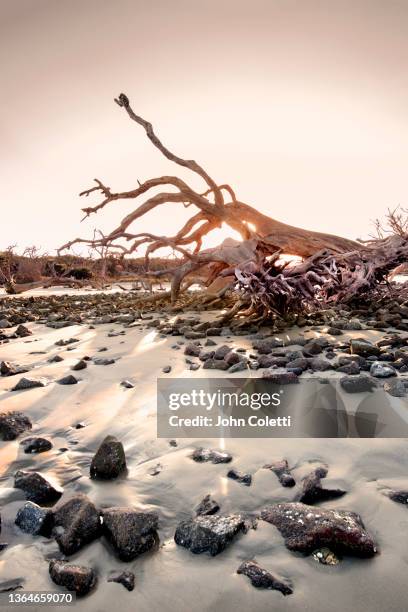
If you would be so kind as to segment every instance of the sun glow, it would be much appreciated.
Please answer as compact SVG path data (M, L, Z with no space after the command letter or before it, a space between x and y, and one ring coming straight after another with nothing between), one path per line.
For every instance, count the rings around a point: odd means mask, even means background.
M223 223L221 227L215 229L206 236L203 237L203 242L202 249L212 248L220 245L226 238L231 238L237 241L242 241L242 238L240 234L229 226L227 224Z

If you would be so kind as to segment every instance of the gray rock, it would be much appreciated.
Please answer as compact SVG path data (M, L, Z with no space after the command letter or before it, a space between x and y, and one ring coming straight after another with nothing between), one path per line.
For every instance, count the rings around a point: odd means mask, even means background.
M172 368L171 367L170 365L163 367L162 372L168 374L166 373L170 373Z
M246 362L244 361L239 361L239 362L232 365L228 368L228 372L233 373L234 373L247 370L248 368L248 366Z
M205 369L210 369L227 370L229 367L227 363L222 359L209 359L204 362L203 367Z
M45 381L42 379L38 379L23 377L18 382L12 389L12 391L26 390L29 389L43 387L45 386Z
M290 502L276 504L266 507L261 514L262 519L276 526L285 540L286 547L290 550L309 554L319 548L326 546L336 553L352 555L362 557L370 557L377 553L377 547L372 537L366 530L360 516L356 513L344 510L329 510L300 503Z
M315 357L311 359L310 360L310 365L313 371L325 371L329 370L334 368L333 367L332 365L327 359Z
M296 384L299 383L298 377L294 371L286 372L275 372L277 371L272 369L268 369L264 370L262 378L269 380L269 381L278 385Z
M242 574L246 576L250 579L252 585L257 588L271 589L280 591L285 596L293 593L292 585L287 581L280 580L268 571L263 568L254 560L249 560L243 562L239 567L237 571L238 574Z
M0 436L3 441L9 441L15 439L24 432L32 429L32 423L28 416L27 416L22 413L12 411L10 412L4 412L0 413Z
M54 522L54 535L61 551L66 555L71 555L75 553L87 544L100 537L102 532L101 525L100 512L90 500L88 497L82 494L78 494L56 508L53 514Z
M340 384L344 391L348 393L353 393L370 392L375 387L375 383L368 376L362 375L356 376L346 376L340 379Z
M350 343L350 348L351 354L361 355L362 357L377 356L380 354L380 349L368 341L363 339L353 339Z
M394 379L384 383L384 390L392 396L395 397L404 397L407 392L404 382L400 379Z
M185 346L184 353L185 355L190 356L198 357L199 356L202 349L199 345L193 343L189 343Z
M395 368L390 365L383 363L379 362L375 362L371 365L370 372L371 376L378 378L387 378L392 377L397 375Z
M101 365L105 366L110 365L115 363L115 359L111 358L95 358L94 357L93 362L95 365Z
M30 472L20 470L16 472L15 477L14 487L23 491L27 500L40 504L46 504L46 505L54 503L62 496L63 490L61 487L55 486L40 474L37 472Z
M63 586L69 591L74 591L77 596L83 596L87 594L95 587L97 580L95 572L92 568L77 565L69 564L63 561L57 560L51 560L49 566L49 573L53 582L59 586Z
M122 443L113 436L109 435L104 439L93 458L90 469L90 474L91 478L110 480L116 478L126 470L126 459L124 449Z
M195 554L199 554L207 552L214 556L222 552L232 541L238 534L247 531L246 519L240 514L199 516L180 522L176 530L174 539L177 544L186 548Z
M145 552L151 549L158 544L158 536L157 532L158 524L158 515L154 512L142 512L130 507L114 507L103 510L103 531L110 542L119 558L124 561L130 561Z
M0 329L5 329L13 327L13 325L9 320L5 319L0 319Z
M43 508L36 504L28 500L18 511L16 516L15 523L21 530L32 535L43 535L47 537L49 536L52 528L52 513L49 509Z
M210 462L215 464L222 463L228 463L232 461L232 455L224 451L219 451L219 450L200 447L200 448L195 449L191 456L192 459L197 462Z

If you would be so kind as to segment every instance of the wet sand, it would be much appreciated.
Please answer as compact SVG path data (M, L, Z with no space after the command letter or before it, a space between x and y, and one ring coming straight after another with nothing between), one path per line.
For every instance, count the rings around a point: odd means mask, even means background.
M48 576L48 560L60 554L55 541L22 533L13 522L24 501L22 492L13 488L13 474L19 469L36 469L64 486L64 499L83 491L97 506L128 505L159 512L160 520L160 548L128 563L118 561L103 537L71 556L69 562L92 566L98 572L98 588L76 604L76 610L169 611L305 610L340 611L351 609L358 611L406 610L408 507L392 502L380 492L387 488L408 489L408 441L401 439L299 439L226 439L221 443L234 457L231 467L254 474L251 488L225 478L226 465L196 464L188 456L198 446L220 447L220 440L178 440L178 447L171 447L168 440L156 438L156 377L223 377L220 371L187 371L183 352L172 349L177 337L160 338L153 329L126 328L118 324L97 325L94 330L83 324L58 330L35 324L27 325L34 335L0 345L0 359L32 367L28 375L47 378L51 383L44 387L20 392L8 391L21 376L0 378L0 410L24 411L33 421L32 435L42 435L52 440L53 450L36 455L24 455L18 440L0 443L0 501L2 520L1 541L10 544L0 555L0 582L23 577L25 590L60 591ZM209 492L220 503L222 512L259 511L265 504L292 500L299 488L300 479L315 465L328 464L327 487L341 486L349 492L341 499L323 503L325 508L343 508L360 513L367 528L379 542L380 554L368 560L346 558L335 567L318 564L313 558L287 551L278 530L261 520L257 528L237 538L224 552L213 558L206 555L194 555L173 542L177 522L190 516L197 503ZM93 454L106 434L115 435L124 445L128 467L128 476L110 482L90 481L89 468ZM242 560L255 558L263 567L293 582L294 593L287 597L276 591L256 590L245 576L235 574ZM116 363L108 366L93 365L75 374L80 380L78 385L61 386L51 382L71 372L70 367L84 355L116 358ZM295 489L283 489L272 472L262 469L263 464L286 457L298 484ZM113 569L133 570L136 580L134 592L128 592L119 584L106 582L108 573ZM79 339L72 350L54 345L56 341L73 337ZM364 335L375 341L382 332L347 332L344 337ZM246 337L232 338L235 346L250 347ZM46 361L57 352L65 361L50 364ZM135 384L134 389L124 389L119 383L126 378ZM126 329L125 336L108 337L109 331ZM148 472L160 462L162 471L154 477ZM160 373L165 365L173 366L170 375ZM85 422L85 428L74 429L78 422ZM406 409L407 400L395 400ZM261 372L249 371L248 376L259 376ZM97 354L102 346L109 350ZM46 354L29 354L43 350Z

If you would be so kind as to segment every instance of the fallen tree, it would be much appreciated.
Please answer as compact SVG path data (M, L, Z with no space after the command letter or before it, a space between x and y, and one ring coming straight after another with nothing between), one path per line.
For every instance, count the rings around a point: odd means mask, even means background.
M126 95L122 94L114 101L126 112L130 119L142 127L151 143L169 160L179 166L189 170L203 181L203 191L199 192L178 176L170 175L149 179L130 191L114 191L100 180L95 178L95 185L79 194L84 198L99 192L103 199L97 204L83 208L84 219L102 210L114 201L146 198L109 233L91 239L77 238L61 246L59 253L80 243L127 257L144 247L146 274L149 274L149 259L152 254L165 246L180 256L172 270L150 272L152 276L158 277L171 274L171 300L176 303L181 291L189 285L188 277L200 270L207 271L207 285L220 276L229 277L237 292L239 298L227 316L233 316L244 307L262 317L313 308L323 304L349 303L358 299L366 298L381 284L385 283L389 273L408 258L407 226L394 212L391 236L381 235L365 244L334 235L297 228L274 219L238 200L232 187L227 184L219 184L195 161L182 158L170 151L157 136L151 124L134 112ZM155 208L175 204L196 210L174 236L134 231L136 222ZM235 243L226 242L218 248L202 250L203 237L224 223L240 233L243 242ZM282 264L280 260L282 253L299 256L303 261L296 265ZM222 293L204 298L215 303Z
M86 197L98 191L104 197L98 205L82 208L86 218L98 212L116 200L137 199L158 187L167 189L147 198L129 214L108 234L97 239L76 238L61 247L60 252L80 242L98 249L104 246L120 252L124 256L132 254L142 246L146 247L145 261L147 271L150 256L160 248L169 247L183 258L183 263L175 267L172 273L172 299L177 299L185 277L205 266L210 268L209 282L221 272L225 274L237 267L259 262L266 256L282 252L303 257L308 257L323 249L329 249L336 254L356 249L359 245L351 240L337 236L303 229L288 225L265 215L254 208L238 200L231 186L227 184L219 184L195 161L181 158L170 151L158 138L149 122L135 114L126 95L122 94L115 101L133 121L142 126L151 142L165 157L179 166L189 169L203 180L205 191L199 193L178 176L164 176L147 180L131 191L114 192L99 179L95 179L95 186L79 194ZM157 207L174 203L198 209L173 237L144 232L133 232L131 226L139 219ZM223 222L241 234L243 242L238 245L202 250L202 238L216 228L220 228Z

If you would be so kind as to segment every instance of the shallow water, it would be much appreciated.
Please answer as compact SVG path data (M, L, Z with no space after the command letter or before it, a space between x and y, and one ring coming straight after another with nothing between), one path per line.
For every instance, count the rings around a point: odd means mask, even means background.
M34 423L33 434L49 437L55 446L51 451L37 455L24 455L17 441L0 444L0 500L2 520L1 541L10 545L0 556L0 582L21 577L27 590L59 590L48 578L48 559L59 553L55 541L23 534L14 524L16 512L23 502L22 492L13 488L13 474L20 468L36 469L57 480L64 488L66 498L78 491L85 493L99 506L128 505L158 511L160 518L160 549L127 563L118 561L104 539L96 541L70 558L70 562L93 566L98 572L99 582L96 590L77 604L75 609L97 611L118 608L143 612L269 610L376 611L406 609L406 580L408 560L408 508L389 500L381 491L389 487L408 489L408 445L406 440L392 439L361 440L357 439L227 439L221 443L235 457L231 466L253 474L252 487L245 487L224 477L228 469L225 465L197 464L188 457L196 446L219 447L220 440L180 440L176 449L156 437L156 380L164 365L172 365L171 376L221 376L219 371L186 371L182 352L171 349L177 338L160 339L152 329L126 329L126 336L106 337L109 330L123 327L111 324L99 326L94 330L79 326L56 330L31 324L34 336L0 345L0 359L36 366L30 374L54 380L64 376L81 356L97 354L98 348L108 347L99 357L117 357L117 363L109 366L92 366L74 374L82 380L78 385L62 386L51 383L45 387L16 393L8 392L19 377L0 378L0 410L20 410L28 414ZM190 515L197 503L209 492L220 504L223 512L257 511L268 503L293 499L298 489L284 489L270 471L261 469L266 462L287 458L297 482L317 463L326 463L330 470L324 485L345 488L349 492L342 499L324 503L325 508L344 508L360 513L367 528L377 539L381 553L372 560L346 559L336 567L320 565L312 558L290 552L284 547L282 537L273 526L261 521L257 529L239 537L221 554L214 558L193 554L173 542L176 523ZM124 444L129 471L125 478L105 483L89 480L90 461L101 440L109 433L117 436ZM263 591L253 588L246 577L235 573L242 560L255 557L264 568L292 581L295 593L287 597L276 591ZM105 581L109 571L120 568L135 571L136 589L129 594L121 585ZM57 340L71 337L80 338L72 351L54 345ZM48 364L46 359L58 352L65 358L61 363ZM122 379L131 379L136 385L134 389L123 389L119 384ZM158 475L152 477L148 471L159 463L164 467ZM374 339L379 336L377 332L353 332ZM245 347L250 346L245 338L237 338L235 343ZM85 421L86 428L77 430L71 427L80 421ZM63 454L57 449L67 446L69 450ZM47 351L35 355L30 351Z

